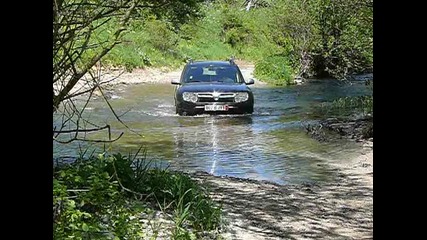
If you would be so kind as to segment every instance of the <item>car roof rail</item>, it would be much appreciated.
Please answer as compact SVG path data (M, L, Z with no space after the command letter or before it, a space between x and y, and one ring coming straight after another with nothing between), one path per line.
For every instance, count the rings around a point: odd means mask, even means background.
M227 60L231 63L229 64L236 65L235 60L234 62L235 57L233 56L232 56Z

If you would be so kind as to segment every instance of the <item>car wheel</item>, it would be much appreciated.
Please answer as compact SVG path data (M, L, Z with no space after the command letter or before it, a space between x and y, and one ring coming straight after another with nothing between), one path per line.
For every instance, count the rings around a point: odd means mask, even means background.
M176 113L181 116L183 115L183 112L181 108L177 107L176 108Z
M250 114L254 113L253 112L253 107L251 107L247 109L246 108L245 113Z

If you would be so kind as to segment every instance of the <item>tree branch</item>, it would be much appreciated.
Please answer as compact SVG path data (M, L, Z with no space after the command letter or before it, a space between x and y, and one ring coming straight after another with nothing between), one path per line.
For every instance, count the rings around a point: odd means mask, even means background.
M70 143L74 141L82 141L86 142L101 143L111 143L116 141L122 137L124 133L122 132L117 138L109 140L94 140L79 138L76 137L68 140L66 141L62 141L57 139L53 139L59 143L65 144Z
M109 52L118 44L120 43L119 38L121 37L121 33L126 29L126 25L129 21L131 12L135 9L136 5L140 2L137 0L133 0L130 6L126 12L121 22L120 26L113 35L114 39L112 43L107 47L104 47L101 52L94 56L79 72L75 72L64 87L60 91L54 98L54 112L58 108L59 104L63 101L68 94L81 78L103 57ZM92 21L87 21L90 22Z
M110 126L108 125L104 125L106 126L96 128L86 129L78 129L66 130L52 131L55 133L67 133L84 132L91 132L98 131L102 130L107 129L110 131Z
M100 90L101 94L106 102L109 108L117 120L130 131L136 134L141 137L144 137L141 134L129 128L129 126L126 126L128 125L124 123L116 113L108 100L105 96L104 93L100 87L98 89Z

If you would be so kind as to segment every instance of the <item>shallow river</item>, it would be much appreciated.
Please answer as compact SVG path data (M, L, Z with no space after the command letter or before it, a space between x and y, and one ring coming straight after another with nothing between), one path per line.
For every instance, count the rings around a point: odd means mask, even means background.
M85 113L94 122L111 124L113 130L113 137L125 131L125 135L112 145L107 145L112 152L120 151L124 153L134 152L143 145L147 151L147 158L161 166L167 166L171 169L186 171L205 171L217 175L225 175L271 181L281 184L308 182L334 181L334 175L328 164L334 161L345 161L356 154L356 144L343 139L335 142L320 142L311 138L305 131L304 125L317 120L313 112L314 107L324 102L345 96L367 95L368 91L363 81L355 81L350 84L330 80L326 81L316 80L306 84L288 87L274 87L261 85L251 86L255 99L254 113L250 115L236 116L218 115L214 116L206 115L190 117L176 115L173 96L174 86L170 84L147 84L118 86L110 101L118 115L125 114L120 118L132 131L130 131L115 119L105 104L99 100L92 101ZM54 156L75 156L79 150L77 144L62 145L54 143ZM105 134L98 133L90 138L104 138ZM85 144L82 148L89 148Z

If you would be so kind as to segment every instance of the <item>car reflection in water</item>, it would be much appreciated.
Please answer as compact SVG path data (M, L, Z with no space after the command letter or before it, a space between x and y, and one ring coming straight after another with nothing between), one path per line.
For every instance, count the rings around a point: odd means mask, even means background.
M190 117L180 117L178 120L181 131L174 132L175 150L175 157L171 166L179 170L190 169L197 171L201 171L208 172L215 175L225 175L263 180L272 178L271 173L265 170L269 168L268 161L262 161L268 157L265 155L258 143L265 140L262 134L255 134L254 129L253 120L251 115L244 115L240 116L212 116ZM279 178L275 179L280 182Z
M219 116L185 117L178 119L181 131L176 131L174 137L175 143L176 157L173 162L180 165L184 169L192 169L209 172L215 174L218 167L224 167L227 172L231 171L236 169L228 169L229 161L238 160L237 158L241 152L248 149L253 143L252 116Z

